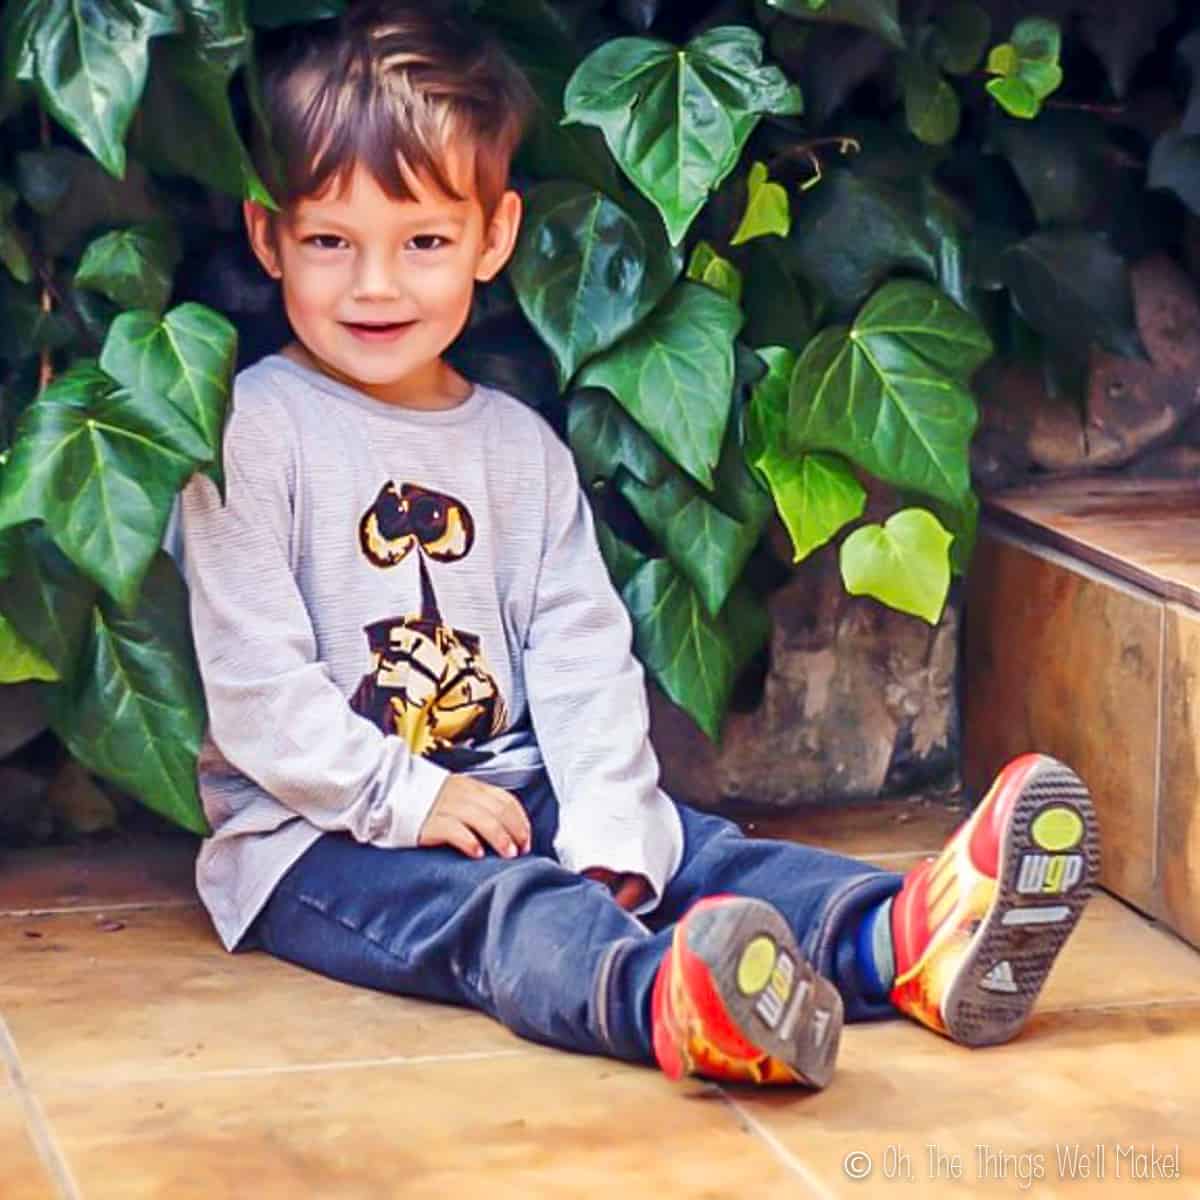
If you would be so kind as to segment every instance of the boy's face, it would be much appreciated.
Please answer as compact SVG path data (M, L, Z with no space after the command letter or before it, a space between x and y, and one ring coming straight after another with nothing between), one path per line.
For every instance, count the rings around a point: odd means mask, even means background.
M522 208L516 192L505 192L488 226L475 190L473 156L452 152L447 167L453 184L466 201L453 200L423 180L412 181L416 201L398 201L386 193L365 168L356 164L344 193L332 186L319 196L301 199L274 220L262 207L246 202L245 213L251 244L267 272L280 279L287 315L296 337L321 370L385 402L420 407L441 407L461 397L453 386L456 378L440 357L460 333L468 317L476 281L492 279L512 252Z

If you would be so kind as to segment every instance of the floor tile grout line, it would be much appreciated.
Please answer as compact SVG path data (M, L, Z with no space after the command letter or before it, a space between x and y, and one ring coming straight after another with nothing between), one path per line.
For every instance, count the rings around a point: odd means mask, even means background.
M732 1095L719 1085L712 1086L727 1107L731 1109L739 1123L749 1132L763 1142L783 1165L799 1177L812 1195L820 1200L838 1200L839 1193L831 1189L762 1122L735 1099Z
M164 901L129 902L20 909L0 909L0 919L7 918L22 919L36 916L57 915L70 915L78 913L104 913L126 911L146 911L160 909L199 908L201 903L197 900L162 900Z
M62 1200L81 1200L82 1193L74 1179L67 1161L53 1134L50 1124L40 1103L26 1080L12 1034L4 1018L0 1014L0 1060L5 1062L16 1096L25 1116L26 1129L33 1143L39 1159L53 1181Z
M224 1079L255 1078L280 1075L368 1069L387 1067L488 1061L533 1056L534 1050L514 1049L506 1050L466 1052L458 1054L442 1054L403 1056L373 1059L336 1060L325 1063L282 1064L258 1067L162 1072L147 1072L135 1071L128 1074L91 1077L64 1074L46 1078L43 1085L56 1090L65 1087L98 1089L150 1083L188 1083Z

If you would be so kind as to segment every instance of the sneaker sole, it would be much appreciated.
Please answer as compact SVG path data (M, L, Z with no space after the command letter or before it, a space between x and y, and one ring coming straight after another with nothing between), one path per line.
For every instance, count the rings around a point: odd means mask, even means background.
M1001 869L994 899L942 1004L942 1015L951 1038L970 1047L996 1044L1011 1040L1023 1028L1055 960L1091 896L1099 873L1100 852L1097 822L1086 786L1070 768L1050 758L1036 767L1022 786L1000 848Z
M693 914L687 921L687 948L705 963L723 1006L742 1037L772 1057L786 1063L808 1087L824 1088L833 1075L843 1024L842 998L831 983L817 973L801 952L785 919L771 904L753 898L739 898L735 901Z

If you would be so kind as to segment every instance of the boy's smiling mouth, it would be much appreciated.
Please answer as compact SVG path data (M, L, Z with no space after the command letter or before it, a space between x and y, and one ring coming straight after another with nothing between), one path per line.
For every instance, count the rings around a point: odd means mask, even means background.
M415 325L414 320L404 322L340 322L352 335L361 340L374 342L391 340L399 337L406 331Z

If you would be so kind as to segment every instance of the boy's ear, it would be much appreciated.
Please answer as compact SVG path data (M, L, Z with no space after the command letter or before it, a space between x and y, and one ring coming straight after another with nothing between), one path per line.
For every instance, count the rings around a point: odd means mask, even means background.
M484 244L474 276L478 281L487 282L494 278L506 264L514 249L522 217L523 207L520 195L511 189L503 193L497 205L489 227L485 232Z
M272 278L279 279L282 273L280 267L271 214L265 207L250 200L243 200L243 214L249 242L253 251L263 268Z

